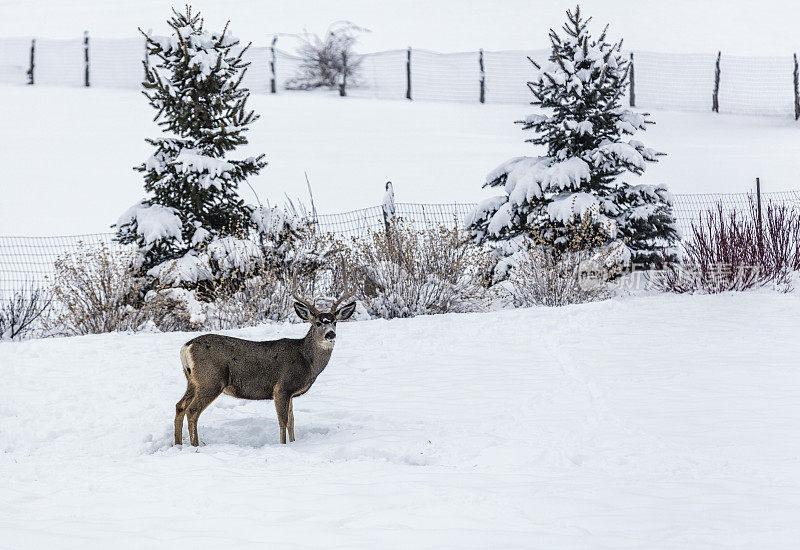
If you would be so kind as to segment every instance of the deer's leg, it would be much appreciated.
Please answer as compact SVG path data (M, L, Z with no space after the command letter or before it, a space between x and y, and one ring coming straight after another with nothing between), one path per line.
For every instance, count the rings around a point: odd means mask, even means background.
M184 395L176 405L175 428L175 445L182 445L182 436L183 422L187 406L192 400L194 396L194 388L190 382Z
M193 446L199 446L199 440L197 430L197 425L198 419L203 410L222 393L221 388L217 388L209 389L207 388L202 390L196 389L194 397L188 407L187 412L190 443Z
M289 401L288 418L288 422L287 426L288 428L289 442L295 442L294 427L293 402L293 401L290 397Z
M275 404L277 414L279 423L280 442L286 445L286 432L288 421L290 403L291 399L289 395L284 393L276 392L273 397Z

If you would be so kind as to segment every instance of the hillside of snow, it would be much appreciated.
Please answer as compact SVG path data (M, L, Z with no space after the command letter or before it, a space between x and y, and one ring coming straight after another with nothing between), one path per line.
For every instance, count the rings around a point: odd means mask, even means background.
M223 395L199 418L200 450L171 446L174 405L186 388L177 353L190 334L116 334L0 343L0 548L164 548L187 543L201 548L280 547L303 548L651 548L791 548L800 538L800 441L797 435L800 401L798 295L761 292L710 296L648 296L567 307L342 323L332 360L309 393L295 400L297 442L280 446L273 403L240 401ZM302 325L271 325L230 333L260 340L304 333Z
M249 103L261 116L249 133L250 144L231 158L264 153L269 165L249 182L262 202L282 204L286 196L308 200L304 172L308 173L318 210L328 214L379 204L386 181L393 181L397 202L476 202L494 193L480 188L487 173L512 156L537 154L535 149L523 141L532 136L513 123L533 111L531 106L343 98L333 95L295 92L273 96L254 94ZM55 235L106 232L120 215L143 196L141 173L131 170L153 154L144 138L161 135L152 118L155 113L138 91L48 87L0 86L0 96L9 108L3 112L0 156L4 169L4 194L0 206L0 235ZM750 192L758 176L765 192L800 188L800 140L798 123L788 118L652 111L653 126L636 138L668 155L649 167L642 178L629 177L630 183L664 183L674 193ZM252 190L246 186L239 190L248 202L258 202Z

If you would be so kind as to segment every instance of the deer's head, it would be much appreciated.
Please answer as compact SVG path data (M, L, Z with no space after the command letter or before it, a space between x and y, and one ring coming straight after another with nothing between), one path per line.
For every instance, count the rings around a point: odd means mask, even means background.
M341 303L353 296L350 292L346 293L332 304L329 312L321 312L316 308L313 300L309 301L298 294L296 281L296 277L293 281L293 290L292 295L295 301L294 306L295 311L301 319L312 324L310 332L314 341L323 348L328 349L332 348L335 342L336 334L336 323L351 317L357 305L354 301L340 307Z

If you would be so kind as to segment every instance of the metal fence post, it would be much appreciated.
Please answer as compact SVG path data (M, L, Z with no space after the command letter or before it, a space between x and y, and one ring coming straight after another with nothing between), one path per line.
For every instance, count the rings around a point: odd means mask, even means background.
M763 227L762 218L761 195L760 179L758 176L756 179L756 191L757 213L757 222L758 226L757 233L757 241L759 250L763 250Z
M721 51L719 51L716 61L715 68L715 78L714 89L712 97L712 112L719 112L719 103L718 99L720 79L720 69Z
M479 100L481 104L485 103L485 77L484 56L484 52L482 48L479 51L479 58L480 80L480 93Z
M635 89L634 66L634 53L630 51L630 58L629 77L630 85L629 104L631 107L635 107Z
M83 39L84 47L84 83L85 87L90 87L90 78L89 55L89 38L88 31L84 31L84 41Z
M35 47L36 41L34 37L31 42L30 53L30 57L29 68L27 72L28 78L28 85L34 85L34 79L35 57Z
M412 100L411 75L411 47L409 46L407 50L406 72L407 78L407 84L406 99Z
M270 48L271 52L271 56L270 67L271 73L270 92L275 95L276 91L276 57L275 46L278 38L277 35L273 37Z

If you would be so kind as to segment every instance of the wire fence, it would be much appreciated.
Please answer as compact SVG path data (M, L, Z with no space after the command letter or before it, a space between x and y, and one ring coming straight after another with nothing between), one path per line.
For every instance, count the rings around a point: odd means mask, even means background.
M11 297L14 292L32 286L43 286L53 279L54 264L58 258L96 247L106 246L111 253L122 251L127 248L113 241L114 233L101 233L80 235L45 237L0 236L0 300ZM752 193L731 194L674 194L673 212L683 235L690 235L692 224L698 223L704 213L722 207L724 214L732 212L746 213L757 196ZM396 203L396 216L402 218L408 227L419 230L434 229L441 226L462 227L469 213L477 205L468 203L426 204ZM367 236L384 230L383 210L380 205L368 208L341 213L320 215L314 220L319 231L330 233L346 238ZM800 191L761 193L762 209L770 205L785 205L800 211Z
M800 117L800 97L797 56L764 57L717 54L674 54L640 51L628 52L634 64L626 101L632 106L683 111L714 110L725 113ZM540 63L547 60L550 50L479 51L444 54L426 50L408 48L357 55L361 65L357 77L352 80L348 95L377 98L499 103L529 103L532 97L526 83L535 73L528 57ZM145 44L143 38L102 39L86 37L60 41L42 38L0 38L0 83L75 86L91 86L139 89L144 74ZM286 93L286 84L298 74L301 58L276 48L254 45L245 53L245 60L251 62L243 82L253 93L269 93L274 88L276 93Z

